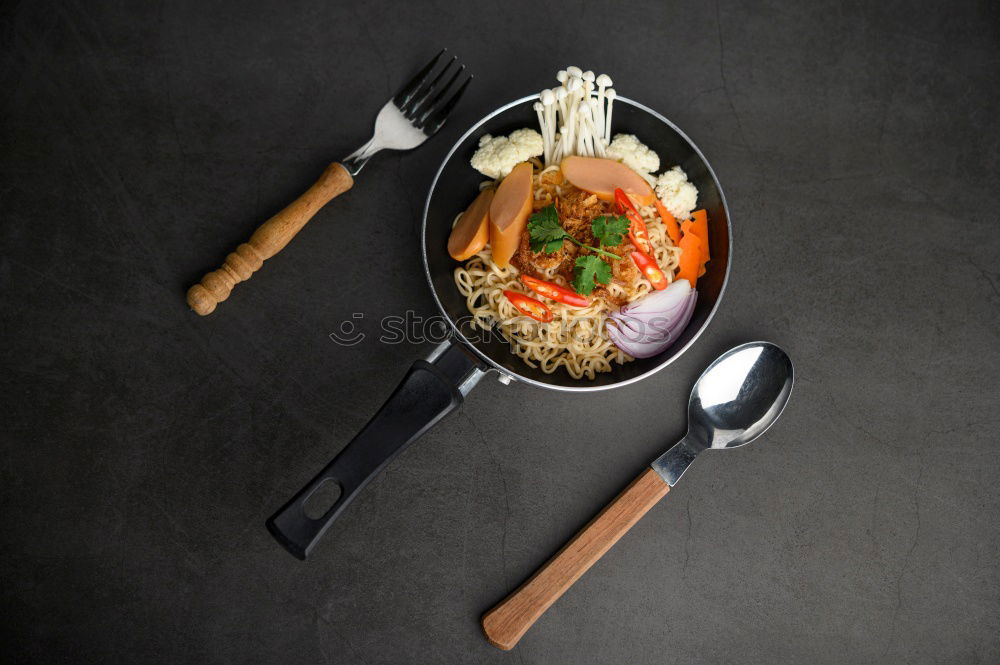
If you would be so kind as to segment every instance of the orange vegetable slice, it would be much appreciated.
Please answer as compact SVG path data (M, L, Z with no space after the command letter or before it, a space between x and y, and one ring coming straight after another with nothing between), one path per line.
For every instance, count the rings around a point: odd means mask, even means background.
M687 279L692 288L696 286L697 279L703 266L701 259L702 255L701 241L695 234L685 232L682 237L679 246L682 251L679 261L679 267L677 279ZM681 226L683 231L684 225Z
M676 218L666 208L658 197L655 200L655 204L658 214L665 225L667 233L674 245L678 247L681 239L681 233Z
M477 253L485 247L489 239L489 209L494 196L494 189L486 189L477 196L453 227L448 242L448 251L451 257L458 261L464 261Z
M640 205L651 205L656 197L650 185L642 176L618 161L602 158L575 156L568 156L561 161L560 168L566 179L575 186L596 195L602 200L611 202L615 200L615 189L621 188Z
M707 263L710 259L709 248L709 243L707 219L707 212L703 209L698 209L692 215L692 232L699 237L702 243L703 262Z
M497 189L489 208L489 230L490 242L493 258L498 267L505 268L519 246L521 235L526 227L532 201L532 163L524 162L514 167L510 173L503 179Z

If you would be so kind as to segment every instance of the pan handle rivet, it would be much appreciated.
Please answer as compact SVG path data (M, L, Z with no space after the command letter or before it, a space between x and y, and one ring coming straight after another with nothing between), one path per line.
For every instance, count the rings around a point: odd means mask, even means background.
M502 372L498 372L497 380L504 385L510 385L512 378L511 376L507 374Z

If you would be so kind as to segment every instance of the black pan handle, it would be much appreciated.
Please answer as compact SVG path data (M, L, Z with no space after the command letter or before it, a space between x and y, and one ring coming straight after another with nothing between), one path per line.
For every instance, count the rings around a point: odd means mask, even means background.
M332 523L347 506L382 469L409 445L462 403L464 396L485 373L485 365L462 345L454 342L444 342L427 359L416 361L389 399L353 440L335 457L331 463L266 522L267 529L291 554L303 560ZM306 503L314 492L326 482L336 483L342 492L336 501L318 518L310 518L306 512Z

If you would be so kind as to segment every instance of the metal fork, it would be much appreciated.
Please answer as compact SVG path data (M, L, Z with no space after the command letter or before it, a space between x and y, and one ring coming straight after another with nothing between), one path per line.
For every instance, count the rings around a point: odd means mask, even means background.
M383 149L410 150L420 145L442 127L472 79L471 74L458 84L466 66L457 66L457 57L453 57L431 78L447 49L443 49L384 105L376 117L374 134L371 139L340 162L331 163L316 182L302 195L259 227L247 242L240 245L228 255L220 268L207 274L187 292L187 303L198 315L206 315L214 311L218 303L228 298L234 285L248 279L265 261L280 251L326 203L351 188L357 175L372 156Z

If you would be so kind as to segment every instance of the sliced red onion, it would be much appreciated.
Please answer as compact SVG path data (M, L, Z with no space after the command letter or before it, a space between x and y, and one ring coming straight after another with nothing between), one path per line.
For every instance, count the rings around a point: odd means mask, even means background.
M624 352L636 358L648 358L662 352L674 342L690 321L697 298L697 293L686 280L679 280L664 290L652 293L610 315L606 325L607 333L614 344Z
M625 306L620 310L621 314L629 316L638 316L646 314L665 314L684 305L686 299L694 292L687 280L678 280L663 290L653 292L640 299Z
M624 352L636 358L647 358L656 355L669 346L669 342L641 343L635 342L625 339L623 335L615 325L608 324L606 328L608 336L615 345Z

